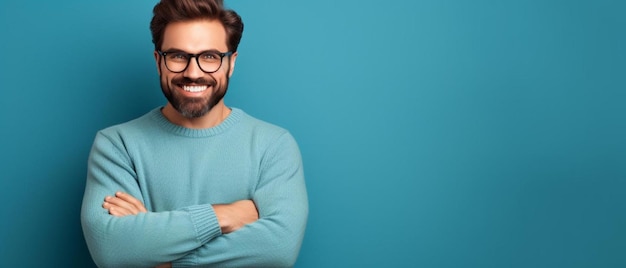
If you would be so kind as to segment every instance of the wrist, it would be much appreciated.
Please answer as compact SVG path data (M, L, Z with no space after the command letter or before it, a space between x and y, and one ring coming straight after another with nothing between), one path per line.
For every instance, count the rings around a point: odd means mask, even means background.
M220 204L216 205L213 205L213 209L215 213L217 220L218 224L220 227L222 233L224 234L228 233L232 231L232 226L228 217L228 205Z

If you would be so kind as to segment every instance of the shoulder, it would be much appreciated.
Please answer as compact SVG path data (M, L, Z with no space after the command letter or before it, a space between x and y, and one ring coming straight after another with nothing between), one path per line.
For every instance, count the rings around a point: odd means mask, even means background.
M156 108L139 117L126 122L107 127L99 131L98 132L97 137L106 137L113 140L118 139L122 140L128 138L139 135L143 133L149 132L157 126L158 122L155 118L155 113L158 113L159 109L160 108Z
M240 117L240 130L245 132L251 137L255 144L266 149L269 149L273 147L298 147L295 139L289 131L285 128L252 116L237 108L232 108L235 113Z
M255 117L248 114L242 110L237 108L232 108L235 113L240 117L240 126L254 136L265 139L277 139L283 136L287 136L291 137L290 132L286 129L282 127L277 125Z

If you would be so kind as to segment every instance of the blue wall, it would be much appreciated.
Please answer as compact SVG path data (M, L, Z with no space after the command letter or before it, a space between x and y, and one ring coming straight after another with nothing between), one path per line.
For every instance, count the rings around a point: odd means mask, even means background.
M626 267L626 227L626 2L617 0L577 1L396 0L386 1L269 1L226 1L243 16L246 27L227 103L258 117L290 129L299 142L304 157L311 208L308 229L297 267ZM154 1L64 1L4 1L0 3L0 91L0 115L2 130L0 168L0 259L6 267L92 266L80 228L79 217L88 153L95 133L99 129L134 118L165 102L159 90L148 26Z

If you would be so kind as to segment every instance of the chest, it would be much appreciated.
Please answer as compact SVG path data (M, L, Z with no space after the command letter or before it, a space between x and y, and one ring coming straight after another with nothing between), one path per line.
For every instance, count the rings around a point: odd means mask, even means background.
M192 205L229 203L238 200L250 198L258 182L260 161L250 149L240 146L229 146L225 144L198 143L193 145L183 144L185 146L164 144L158 145L153 145L143 150L145 154L135 158L135 169L137 176L137 182L141 190L148 209L152 211L160 211L173 210Z

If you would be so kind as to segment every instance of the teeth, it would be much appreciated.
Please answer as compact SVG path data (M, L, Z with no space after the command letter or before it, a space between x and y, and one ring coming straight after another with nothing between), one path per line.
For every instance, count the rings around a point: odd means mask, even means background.
M183 86L183 88L185 91L192 92L200 92L206 90L207 86L205 85L201 85L199 86Z

